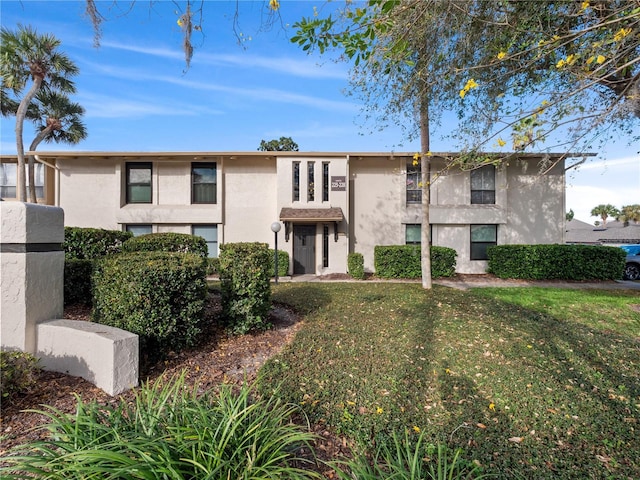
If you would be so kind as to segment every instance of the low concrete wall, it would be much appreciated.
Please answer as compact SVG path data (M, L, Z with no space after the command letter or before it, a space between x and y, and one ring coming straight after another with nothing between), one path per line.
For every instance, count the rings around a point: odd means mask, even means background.
M134 334L120 329L91 322L61 319L39 323L37 329L37 354L44 369L65 373L84 378L111 395L115 395L138 385L138 336Z

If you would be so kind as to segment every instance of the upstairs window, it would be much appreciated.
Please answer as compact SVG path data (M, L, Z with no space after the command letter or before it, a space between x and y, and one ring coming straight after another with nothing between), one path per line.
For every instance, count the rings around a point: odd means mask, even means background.
M17 198L17 163L2 163L0 166L0 198ZM44 165L37 162L34 164L35 190L37 198L44 198ZM28 189L29 182L27 166L25 164L25 176L27 188L26 195L29 196Z
M471 247L470 249L471 253L470 260L488 260L487 251L487 247L497 245L497 225L471 225L471 236L470 234L471 242Z
M421 203L422 199L421 174L421 168L419 160L414 166L414 160L410 158L407 162L406 173L406 204L417 204Z
M311 202L315 200L315 179L314 181L315 175L315 162L307 162L307 171L308 189L307 202Z
M217 176L216 163L202 163L193 163L191 168L192 190L192 204L215 204L217 197Z
M150 162L126 163L126 203L152 203L152 164Z
M471 171L470 173L471 183L471 204L495 204L495 167L492 165L487 165Z
M292 201L300 201L300 162L293 162L292 181Z
M323 162L322 165L322 201L325 202L329 201L329 162Z

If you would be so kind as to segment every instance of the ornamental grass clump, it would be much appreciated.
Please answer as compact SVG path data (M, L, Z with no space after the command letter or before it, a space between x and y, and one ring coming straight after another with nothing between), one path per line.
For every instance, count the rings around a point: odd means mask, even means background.
M297 479L320 478L317 474L299 467L309 462L301 456L303 449L308 452L314 435L291 422L292 415L299 413L296 407L282 403L276 397L256 398L250 387L242 386L236 392L231 385L223 385L218 393L197 394L196 388L186 387L183 374L165 381L161 379L143 386L131 402L123 399L116 405L101 405L97 402L85 403L79 398L75 414L65 414L50 406L39 412L48 418L48 424L39 427L50 432L48 439L16 447L3 460L5 464L0 473L6 479L38 478L81 479L125 478L130 479Z

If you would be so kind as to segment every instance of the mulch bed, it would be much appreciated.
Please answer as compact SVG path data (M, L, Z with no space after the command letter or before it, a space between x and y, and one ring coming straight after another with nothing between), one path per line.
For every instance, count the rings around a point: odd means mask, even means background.
M228 336L215 320L220 317L221 307L219 295L211 294L207 305L202 343L193 349L177 353L171 351L163 361L150 367L144 380L153 381L165 372L170 375L184 372L187 385L196 385L202 391L215 388L224 383L237 384L254 381L257 372L267 359L280 352L282 348L290 342L301 324L298 316L288 308L278 305L272 308L270 318L273 328L268 331L234 337ZM62 412L71 413L75 412L78 396L86 402L93 400L105 405L117 403L120 398L132 399L133 391L126 392L114 398L84 379L55 372L41 371L35 387L25 394L2 404L0 415L0 456L4 455L13 446L45 438L47 432L35 428L46 422L46 417L28 410L41 410L43 405L49 405ZM349 451L345 440L336 437L320 426L312 427L320 437L315 447L319 458L325 460L333 459ZM90 308L80 305L65 307L64 318L76 320L89 320ZM317 470L331 478L332 471L324 466L317 466Z

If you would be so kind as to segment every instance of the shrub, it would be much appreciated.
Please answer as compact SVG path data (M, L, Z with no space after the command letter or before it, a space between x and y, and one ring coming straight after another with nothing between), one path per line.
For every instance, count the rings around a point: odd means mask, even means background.
M29 472L28 476L17 474L17 478L65 478L69 479L102 478L149 479L153 478L196 479L239 479L278 478L293 479L320 478L319 474L303 470L300 466L309 461L302 457L302 446L309 452L314 435L292 422L292 416L298 412L298 407L280 402L276 396L253 401L250 388L244 385L236 393L230 385L222 385L218 394L207 392L201 396L184 384L184 374L165 382L158 380L152 385L148 383L130 400L121 398L116 405L78 400L75 414L67 414L48 406L41 413L48 418L48 424L39 428L51 433L48 439L19 446L5 459L5 473Z
M37 374L39 370L38 361L34 356L26 352L10 351L0 351L0 397L3 400L10 400L12 396L25 392L35 385L37 380Z
M121 253L123 243L133 237L130 232L92 228L70 227L64 227L65 238L63 244L65 255L64 280L64 305L79 303L87 305L92 304L92 292L91 279L93 260L108 255Z
M207 259L207 263L206 274L209 275L218 275L219 273L219 258L214 258L208 257Z
M208 248L205 239L199 236L187 234L168 232L162 233L154 233L137 236L130 239L123 246L123 252L160 251L186 253L192 253L197 255L204 259L208 257Z
M288 253L278 249L278 276L280 277L287 276L289 271L290 261ZM270 275L272 278L275 268L274 264L275 256L275 249L269 249L269 269Z
M383 278L420 278L422 274L421 269L421 251L420 246L406 245L400 245L396 246L376 246L374 249L374 263L376 275ZM432 246L430 250L431 254L431 272L432 278L455 275L456 254L456 250L446 247Z
M93 261L88 259L76 259L73 258L65 260L64 271L64 305L77 304L91 305L92 301L92 289L91 278L93 267Z
M348 272L353 278L358 279L364 279L365 275L364 268L364 256L360 253L350 253L348 256Z
M582 245L567 245L549 244L547 245L509 245L493 246L488 248L488 272L502 278L537 279L535 280L555 279L579 281L584 280L613 280L621 278L625 263L625 253L621 248L613 247Z
M262 330L269 327L268 318L271 299L269 265L269 250L265 243L228 243L220 246L220 275L223 315L229 330L236 334L243 334L253 330Z
M70 259L86 259L93 260L106 255L121 253L124 242L125 242L133 237L132 233L123 231L99 229L95 228L64 227L64 237L63 248L65 252L65 258Z
M94 289L94 308L92 316L94 321L126 330L139 335L141 352L151 360L158 358L165 349L179 350L195 344L199 333L207 294L204 264L201 257L188 253L158 252L135 252L106 257L97 262L93 275Z

